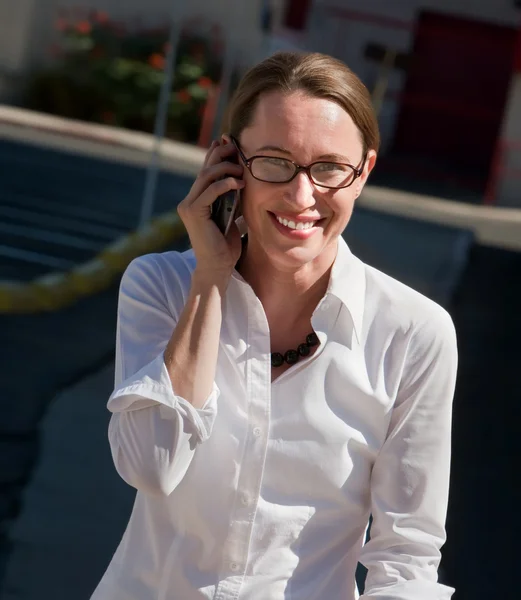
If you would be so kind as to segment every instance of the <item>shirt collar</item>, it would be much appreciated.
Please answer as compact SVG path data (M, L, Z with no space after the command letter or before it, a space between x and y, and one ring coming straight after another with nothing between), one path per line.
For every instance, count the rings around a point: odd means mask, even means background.
M356 257L352 253L343 237L340 236L338 242L338 249L336 258L332 268L330 280L328 288L328 293L335 296L345 305L351 316L353 323L356 336L359 344L362 338L362 333L365 299L366 284L365 269L363 263Z
M351 316L357 340L359 344L362 338L362 334L365 300L366 281L364 264L356 257L352 253L343 237L339 235L337 255L331 271L327 293L336 297L344 304ZM234 270L232 277L242 284L248 285L238 271Z

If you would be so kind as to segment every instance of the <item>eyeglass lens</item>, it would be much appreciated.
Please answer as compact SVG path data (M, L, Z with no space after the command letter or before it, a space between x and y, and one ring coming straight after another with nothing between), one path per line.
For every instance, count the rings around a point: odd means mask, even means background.
M264 181L274 183L283 183L289 181L294 175L297 168L291 161L282 158L270 157L256 157L251 162L251 167L252 175L257 178ZM343 187L351 183L355 176L355 172L353 168L348 165L330 162L317 162L312 165L309 171L311 178L316 184L331 187Z

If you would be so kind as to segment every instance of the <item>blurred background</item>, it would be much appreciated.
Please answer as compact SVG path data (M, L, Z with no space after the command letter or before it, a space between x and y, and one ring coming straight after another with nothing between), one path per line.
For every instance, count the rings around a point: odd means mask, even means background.
M134 494L115 474L108 447L106 402L112 387L117 295L120 276L132 257L148 252L188 247L174 208L188 191L209 144L216 135L231 92L246 68L278 49L320 50L344 60L370 88L384 139L380 159L344 236L359 257L434 299L450 311L459 334L460 366L454 408L451 496L440 580L457 588L457 600L516 599L521 523L517 500L521 431L521 59L521 2L517 0L193 0L186 4L177 0L0 0L0 540L0 600L87 600L107 566L127 522Z

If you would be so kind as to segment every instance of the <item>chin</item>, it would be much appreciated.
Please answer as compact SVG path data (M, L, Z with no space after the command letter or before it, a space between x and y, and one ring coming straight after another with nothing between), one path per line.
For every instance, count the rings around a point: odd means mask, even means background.
M323 247L317 249L302 245L284 249L272 247L267 250L267 255L272 263L282 270L297 270L313 262L321 256L324 249Z

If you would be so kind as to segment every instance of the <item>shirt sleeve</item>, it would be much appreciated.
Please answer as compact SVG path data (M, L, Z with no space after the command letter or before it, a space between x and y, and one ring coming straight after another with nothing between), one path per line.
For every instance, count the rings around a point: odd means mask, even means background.
M185 475L197 446L209 437L216 415L219 390L215 383L212 391L201 409L197 409L175 392L164 362L163 353L175 327L185 302L190 283L190 272L180 253L169 253L168 288L165 284L165 278L157 261L164 255L146 255L134 260L123 275L120 287L116 343L115 388L108 401L108 408L112 413L109 425L109 439L112 455L117 471L126 482L141 491L154 494L169 495Z
M446 539L445 524L447 510L450 466L452 406L457 366L457 349L455 331L450 317L442 308L427 322L417 328L410 338L397 398L392 414L387 437L373 467L371 482L372 515L371 538L362 550L360 561L368 569L365 591L359 600L449 600L455 590L438 582L438 569L441 556L440 550Z

